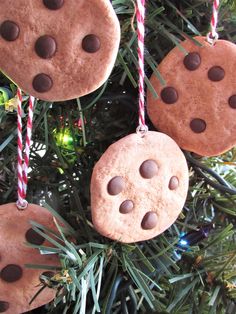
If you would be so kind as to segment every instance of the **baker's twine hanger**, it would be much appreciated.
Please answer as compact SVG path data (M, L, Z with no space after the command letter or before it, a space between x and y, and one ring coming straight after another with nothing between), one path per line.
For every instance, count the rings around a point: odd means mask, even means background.
M17 161L18 165L17 164L18 182L18 199L16 203L18 209L23 210L27 208L28 204L26 200L27 187L28 179L29 164L30 150L32 134L33 120L33 115L35 99L33 96L29 96L28 116L26 137L25 144L25 153L24 150L22 131L22 92L19 87L17 90L17 98L18 102L17 113L17 119L18 149L17 153L18 155Z
M138 62L139 66L138 70L139 74L139 125L136 130L137 134L144 136L148 131L148 126L146 125L145 118L145 87L144 80L145 76L144 63L144 49L145 27L145 0L137 0L136 16L137 20L137 24L138 44Z
M211 20L210 24L211 28L211 30L207 35L207 41L212 45L214 45L217 41L219 38L219 36L216 30L217 29L218 19L220 3L220 0L213 0L213 7Z

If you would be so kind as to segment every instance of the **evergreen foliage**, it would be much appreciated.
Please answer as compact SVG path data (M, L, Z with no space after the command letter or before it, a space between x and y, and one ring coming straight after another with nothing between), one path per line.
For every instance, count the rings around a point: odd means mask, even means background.
M89 187L92 170L95 163L110 144L122 137L135 131L137 124L137 37L133 29L137 25L133 19L135 3L131 0L113 0L112 3L121 23L122 37L116 66L109 80L97 91L83 98L62 103L50 103L38 100L35 111L33 143L31 157L31 170L29 177L28 201L46 206L55 216L57 222L63 220L64 225L63 229L58 223L58 234L56 239L52 232L43 233L44 227L32 222L33 228L47 238L54 248L38 247L42 252L53 251L58 254L61 260L61 267L53 278L42 277L42 281L58 291L55 301L34 313L106 313L124 313L221 314L225 313L232 314L236 312L236 243L235 239L236 195L236 148L219 157L203 158L185 152L190 171L190 189L184 209L175 224L163 234L149 241L130 245L126 245L114 242L101 236L93 229L90 212ZM156 66L175 45L181 46L180 41L187 37L207 34L212 10L212 2L208 0L147 0L145 61L146 65L146 86L155 94L149 78L153 71L161 78ZM10 112L4 105L0 105L0 204L16 201L17 176L16 171L16 111ZM236 0L222 0L219 27L220 37L236 43ZM0 86L7 86L15 93L16 89L7 78L0 75ZM46 269L43 265L28 265L28 267L38 267ZM27 113L27 97L25 97L24 108ZM148 121L151 130L152 124Z

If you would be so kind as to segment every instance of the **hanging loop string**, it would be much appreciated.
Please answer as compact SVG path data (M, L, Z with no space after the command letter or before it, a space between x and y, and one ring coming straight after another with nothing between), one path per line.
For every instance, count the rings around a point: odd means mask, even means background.
M220 4L220 0L213 0L213 9L211 21L211 31L208 33L207 38L208 42L212 44L213 44L218 40L219 36L216 30L217 28L218 20L219 8Z
M144 48L145 26L145 0L137 0L137 22L138 44L138 56L139 70L138 68L139 74L139 125L137 129L137 133L143 135L148 131L148 127L146 126L145 119L145 99L144 80L145 76L144 63Z
M27 130L25 148L25 153L23 158L23 150L22 127L22 93L19 87L17 91L18 106L17 115L18 143L18 164L17 168L18 172L18 198L17 205L18 209L22 210L26 208L28 204L26 200L25 201L27 190L28 176L29 164L30 148L32 135L33 117L33 113L35 98L31 96L29 98L28 118L27 125Z

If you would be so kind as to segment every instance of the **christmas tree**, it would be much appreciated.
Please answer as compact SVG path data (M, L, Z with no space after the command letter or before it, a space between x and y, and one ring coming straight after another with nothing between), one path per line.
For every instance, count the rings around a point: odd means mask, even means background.
M59 225L60 240L56 241L49 238L61 262L61 268L52 276L43 276L40 290L47 286L57 291L55 299L52 303L31 312L34 313L173 313L177 314L198 313L225 313L232 314L236 312L236 246L235 237L236 197L236 150L232 149L220 156L207 158L184 151L190 171L190 185L187 199L183 210L175 223L162 234L151 240L132 244L124 244L110 240L98 234L92 225L90 203L90 184L93 167L110 144L135 131L137 126L138 106L138 73L137 38L135 16L135 2L131 0L113 0L112 4L120 22L122 37L115 67L109 79L101 88L90 94L79 99L55 103L38 100L35 109L27 200L31 203L43 205L58 219L63 220L66 229L65 236ZM150 81L151 75L170 50L179 45L181 40L208 33L212 12L212 1L206 0L148 0L146 6L145 69L145 82L148 90L152 93L156 93ZM6 204L17 200L17 175L16 171L17 159L17 119L16 86L1 73L0 80L0 204ZM236 0L222 0L219 15L218 32L221 38L236 43ZM23 99L24 123L27 117L27 95ZM46 248L35 245L42 252L47 253ZM148 121L149 130L155 130L154 126ZM36 231L40 232L41 228L34 225Z

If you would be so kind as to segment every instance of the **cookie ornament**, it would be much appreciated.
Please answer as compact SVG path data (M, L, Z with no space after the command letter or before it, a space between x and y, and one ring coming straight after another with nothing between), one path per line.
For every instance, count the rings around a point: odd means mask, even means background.
M118 50L120 37L120 27L117 17L109 0L19 0L15 1L1 0L0 21L0 69L27 93L41 99L49 101L61 101L76 98L94 91L104 83L110 74L115 62Z
M30 305L31 300L41 288L40 276L44 274L48 276L53 273L40 269L32 269L25 267L25 264L56 266L58 265L58 259L53 255L41 255L38 249L33 249L25 245L26 242L38 245L46 245L45 239L33 230L28 220L33 220L51 229L56 229L51 215L46 209L36 205L29 204L25 210L18 210L15 203L0 206L0 252L1 256L0 263L0 313L13 314L19 314L41 306L50 302L55 296L55 290L47 288L46 287Z
M30 220L34 220L50 229L56 229L54 224L52 215L45 209L37 205L29 204L25 200L27 188L27 177L29 165L30 144L31 140L33 116L34 98L30 95L29 102L29 111L25 149L25 153L23 157L22 126L21 116L22 112L21 106L22 100L21 90L19 88L17 93L18 105L18 199L17 204L12 203L0 206L0 313L15 314L19 314L38 307L50 302L54 297L56 292L51 289L46 288L40 293L34 301L30 304L32 299L40 289L40 275L44 274L50 276L50 273L39 269L30 269L24 266L26 264L47 265L53 268L58 266L58 259L53 255L41 255L37 249L26 246L26 242L36 245L47 245L45 238L33 230L30 224Z
M184 156L180 149L172 139L166 135L161 133L148 131L145 121L144 102L144 29L145 1L139 0L137 2L138 39L139 49L139 70L140 78L139 89L140 93L139 106L139 126L136 134L132 134L125 137L110 146L97 163L94 168L91 183L91 206L93 223L98 232L105 236L117 241L128 243L136 242L151 239L164 231L174 223L182 209L186 198L188 187L188 170L186 161Z
M211 33L206 37L194 37L195 41L187 40L180 44L186 52L186 55L176 47L170 52L160 64L158 69L166 82L167 83L163 86L154 74L151 78L151 82L160 97L157 100L149 91L147 97L147 110L150 118L156 128L173 138L181 148L198 154L204 156L214 156L223 153L236 145L236 79L235 75L236 61L236 45L226 40L218 40L218 35L216 32L216 26L218 10L218 1L215 1Z

